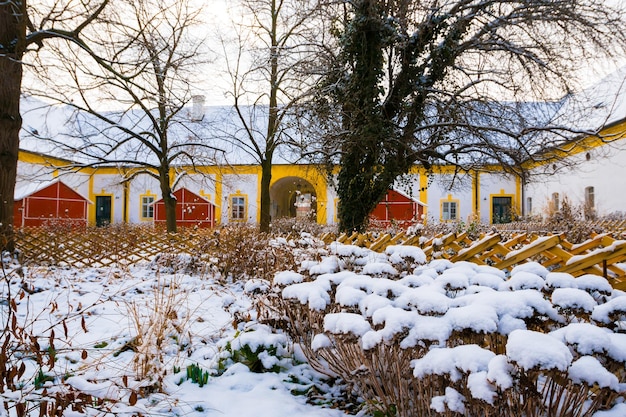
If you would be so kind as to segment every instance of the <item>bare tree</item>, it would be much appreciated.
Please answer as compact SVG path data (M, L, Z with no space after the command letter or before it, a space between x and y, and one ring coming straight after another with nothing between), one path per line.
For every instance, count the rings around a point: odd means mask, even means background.
M268 231L270 227L270 188L273 161L277 148L291 141L297 107L307 95L315 79L308 69L312 62L317 45L315 39L320 29L315 24L319 7L318 0L242 0L243 11L241 20L235 24L232 31L235 35L234 41L224 40L223 44L235 113L238 127L227 139L257 162L261 168L260 211L260 231Z
M206 129L200 117L196 120L189 114L188 105L197 93L198 77L203 64L207 63L208 51L202 50L203 40L193 35L201 22L199 16L200 10L192 7L189 1L141 0L116 0L116 7L109 10L90 28L87 41L91 47L89 57L79 48L66 48L64 44L58 44L55 49L58 67L49 66L40 74L44 80L54 78L56 82L35 93L38 97L45 97L75 109L73 121L75 131L72 137L47 138L69 154L76 163L69 168L108 166L124 166L125 182L140 174L150 175L158 180L165 208L167 232L176 232L176 201L172 192L177 180L187 172L181 168L214 161L218 150L211 146ZM55 74L71 74L66 84Z
M598 57L622 54L625 46L623 9L601 0L526 1L486 0L425 1L397 0L339 0L332 6L340 47L314 102L321 127L328 126L321 148L332 161L341 166L337 175L340 228L344 230L363 229L370 212L385 194L396 178L418 163L428 169L435 164L452 165L463 171L478 169L486 164L498 164L506 171L524 176L523 165L547 148L557 148L577 135L596 131L577 132L575 125L551 119L563 102L558 100L575 91L578 69Z
M83 30L100 14L107 4L109 0L53 2L39 2L29 3L17 0L1 0L0 5L0 76L0 250L14 251L13 211L14 205L14 195L19 147L19 132L21 127L20 100L23 72L23 57L28 51L39 50L47 39L58 38L83 44L79 41Z

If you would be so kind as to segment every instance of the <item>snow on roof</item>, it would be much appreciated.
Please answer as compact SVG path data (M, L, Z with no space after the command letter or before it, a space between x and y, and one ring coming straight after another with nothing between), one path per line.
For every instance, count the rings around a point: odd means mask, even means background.
M68 185L58 179L50 179L52 180L38 181L29 181L19 185L21 186L16 186L14 193L14 200L18 201L32 195L37 192L57 183L61 183L67 186ZM68 186L71 189L82 197L90 203L92 202L77 191Z
M594 85L578 93L572 94L557 102L511 103L468 103L466 118L469 123L477 117L481 117L480 125L501 127L508 119L513 125L523 118L532 124L586 131L595 131L626 119L626 66L605 77ZM243 106L243 117L251 123L253 130L245 130L233 106L223 105L219 106L209 105L202 107L204 117L200 118L193 113L198 111L198 104L180 113L168 132L172 145L183 145L187 142L203 143L217 150L203 153L196 163L244 165L259 164L258 157L249 145L249 135L253 135L262 152L264 149L264 136L267 130L267 106ZM83 114L78 119L70 106L50 105L36 98L23 96L21 104L24 122L21 134L20 148L62 158L78 158L77 154L72 155L64 152L58 144L46 139L51 138L81 145L85 136L92 135L94 139L107 144L111 159L153 161L157 159L134 141L114 150L110 146L121 134L93 116ZM121 124L136 131L140 128L150 130L145 113L137 110L124 113L107 113ZM286 146L278 146L273 162L277 164L293 164L299 161L301 155ZM499 129L487 129L482 134L492 136L490 140L501 142L515 140L498 133ZM459 126L456 134L462 137L473 133ZM301 135L288 126L285 134L297 137ZM543 151L543 141L539 140L536 149L528 148L533 152ZM184 165L190 161L182 159L174 161L174 165ZM79 162L86 162L84 154Z
M560 123L583 130L599 130L605 127L626 120L626 65L617 70L609 74L596 83L579 92L568 96L560 110L554 116L554 123Z
M45 181L30 181L19 186L15 186L14 196L14 200L18 201L35 193L57 182L59 180L49 180Z
M117 160L157 162L156 156L147 150L145 146L140 146L136 140L128 141L122 146L118 145L119 139L129 137L122 130L84 112L78 114L68 105L50 104L33 97L23 96L21 103L23 122L20 138L20 149L85 163L97 161L98 157L91 157L86 153L70 152L57 142L63 143L79 148L86 148L91 155L97 153L113 163ZM243 127L233 106L208 106L203 107L204 117L193 116L191 107L186 111L182 111L172 120L168 133L170 149L188 144L193 148L197 163L242 165L251 164L258 164L258 158L248 145L241 146L242 143L249 144L248 135L252 134L259 145L260 150L264 150L264 135L267 130L267 106L248 106L242 107L244 118L252 123L253 129L249 132ZM103 114L113 120L121 127L137 132L152 132L152 127L145 112L141 110L121 111L106 110ZM274 163L292 164L299 158L286 147L279 147L275 153ZM191 161L182 159L172 161L174 165L185 165ZM99 146L87 146L88 140ZM198 144L208 146L204 148Z

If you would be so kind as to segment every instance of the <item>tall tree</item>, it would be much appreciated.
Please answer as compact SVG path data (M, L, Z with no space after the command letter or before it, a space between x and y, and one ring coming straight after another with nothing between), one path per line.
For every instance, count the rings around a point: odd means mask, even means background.
M198 75L207 61L208 51L203 49L203 39L194 35L202 22L199 17L200 10L193 7L189 1L145 0L116 0L114 9L109 9L90 29L86 39L91 48L88 57L81 48L67 48L65 44L56 45L57 65L46 67L40 74L44 80L53 78L57 80L54 84L48 83L41 91L29 90L38 96L47 98L74 109L74 137L47 138L77 161L71 168L107 166L123 166L126 181L140 174L150 175L158 180L165 210L167 232L176 232L176 200L172 192L178 179L187 172L181 168L214 161L217 150L211 146L202 122L202 115L189 114L188 105L198 93ZM56 74L70 74L66 84Z
M335 120L334 131L326 131L324 149L340 163L337 178L340 228L345 231L364 229L369 214L398 177L417 163L429 168L434 164L443 163L467 170L489 163L502 165L505 170L519 174L523 161L534 158L537 151L572 139L573 129L549 121L559 103L541 105L575 90L578 69L589 63L591 58L621 53L625 46L623 9L601 0L527 1L497 0L414 1L410 0L341 0L334 17L339 24L339 52L318 92L316 107L319 117ZM557 135L539 134L551 130Z
M53 2L36 2L32 4L17 0L0 0L0 183L0 251L7 250L12 252L14 248L13 213L14 203L14 195L19 147L19 132L21 127L20 98L23 74L23 59L26 52L40 49L46 40L52 38L60 38L82 44L79 40L82 32L102 11L109 0Z
M270 188L274 156L278 148L290 140L289 131L293 132L294 115L299 104L309 91L314 79L308 69L314 56L314 41L319 31L315 17L319 9L318 0L242 0L243 12L233 31L236 35L235 41L223 41L234 107L239 128L238 133L227 138L258 162L261 168L260 209L260 231L269 231L271 218Z

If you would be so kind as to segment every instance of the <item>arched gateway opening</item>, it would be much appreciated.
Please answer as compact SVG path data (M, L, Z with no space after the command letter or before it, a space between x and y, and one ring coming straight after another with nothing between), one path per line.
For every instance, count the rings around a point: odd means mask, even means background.
M317 198L315 189L311 183L302 178L293 176L279 179L270 187L271 211L271 215L272 219L283 218L287 217L291 218L295 217L303 219L316 220L317 206Z

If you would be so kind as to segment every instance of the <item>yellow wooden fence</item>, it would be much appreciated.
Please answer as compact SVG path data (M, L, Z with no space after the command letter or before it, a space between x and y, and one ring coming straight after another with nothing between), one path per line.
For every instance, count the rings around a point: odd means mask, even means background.
M206 229L195 230L186 228L175 234L168 234L161 230L145 227L120 226L103 228L28 228L20 229L17 234L16 245L24 264L82 267L98 267L116 265L120 266L153 261L158 254L167 253L184 254L202 257L201 244L213 235L214 231Z
M354 233L350 235L344 234L336 238L330 235L322 236L327 242L335 240L341 243L358 245L382 252L390 245L414 245L422 248L428 259L447 259L453 262L467 261L482 265L489 265L502 270L511 270L514 266L534 260L554 272L565 272L577 276L589 273L604 276L610 281L614 288L626 290L626 240L618 240L607 234L594 235L591 239L579 244L570 243L560 234L541 236L531 233L515 234L508 238L499 233L481 234L477 240L471 240L467 233L456 234L452 233L427 238L407 235L404 231L393 236L389 234L378 235Z

